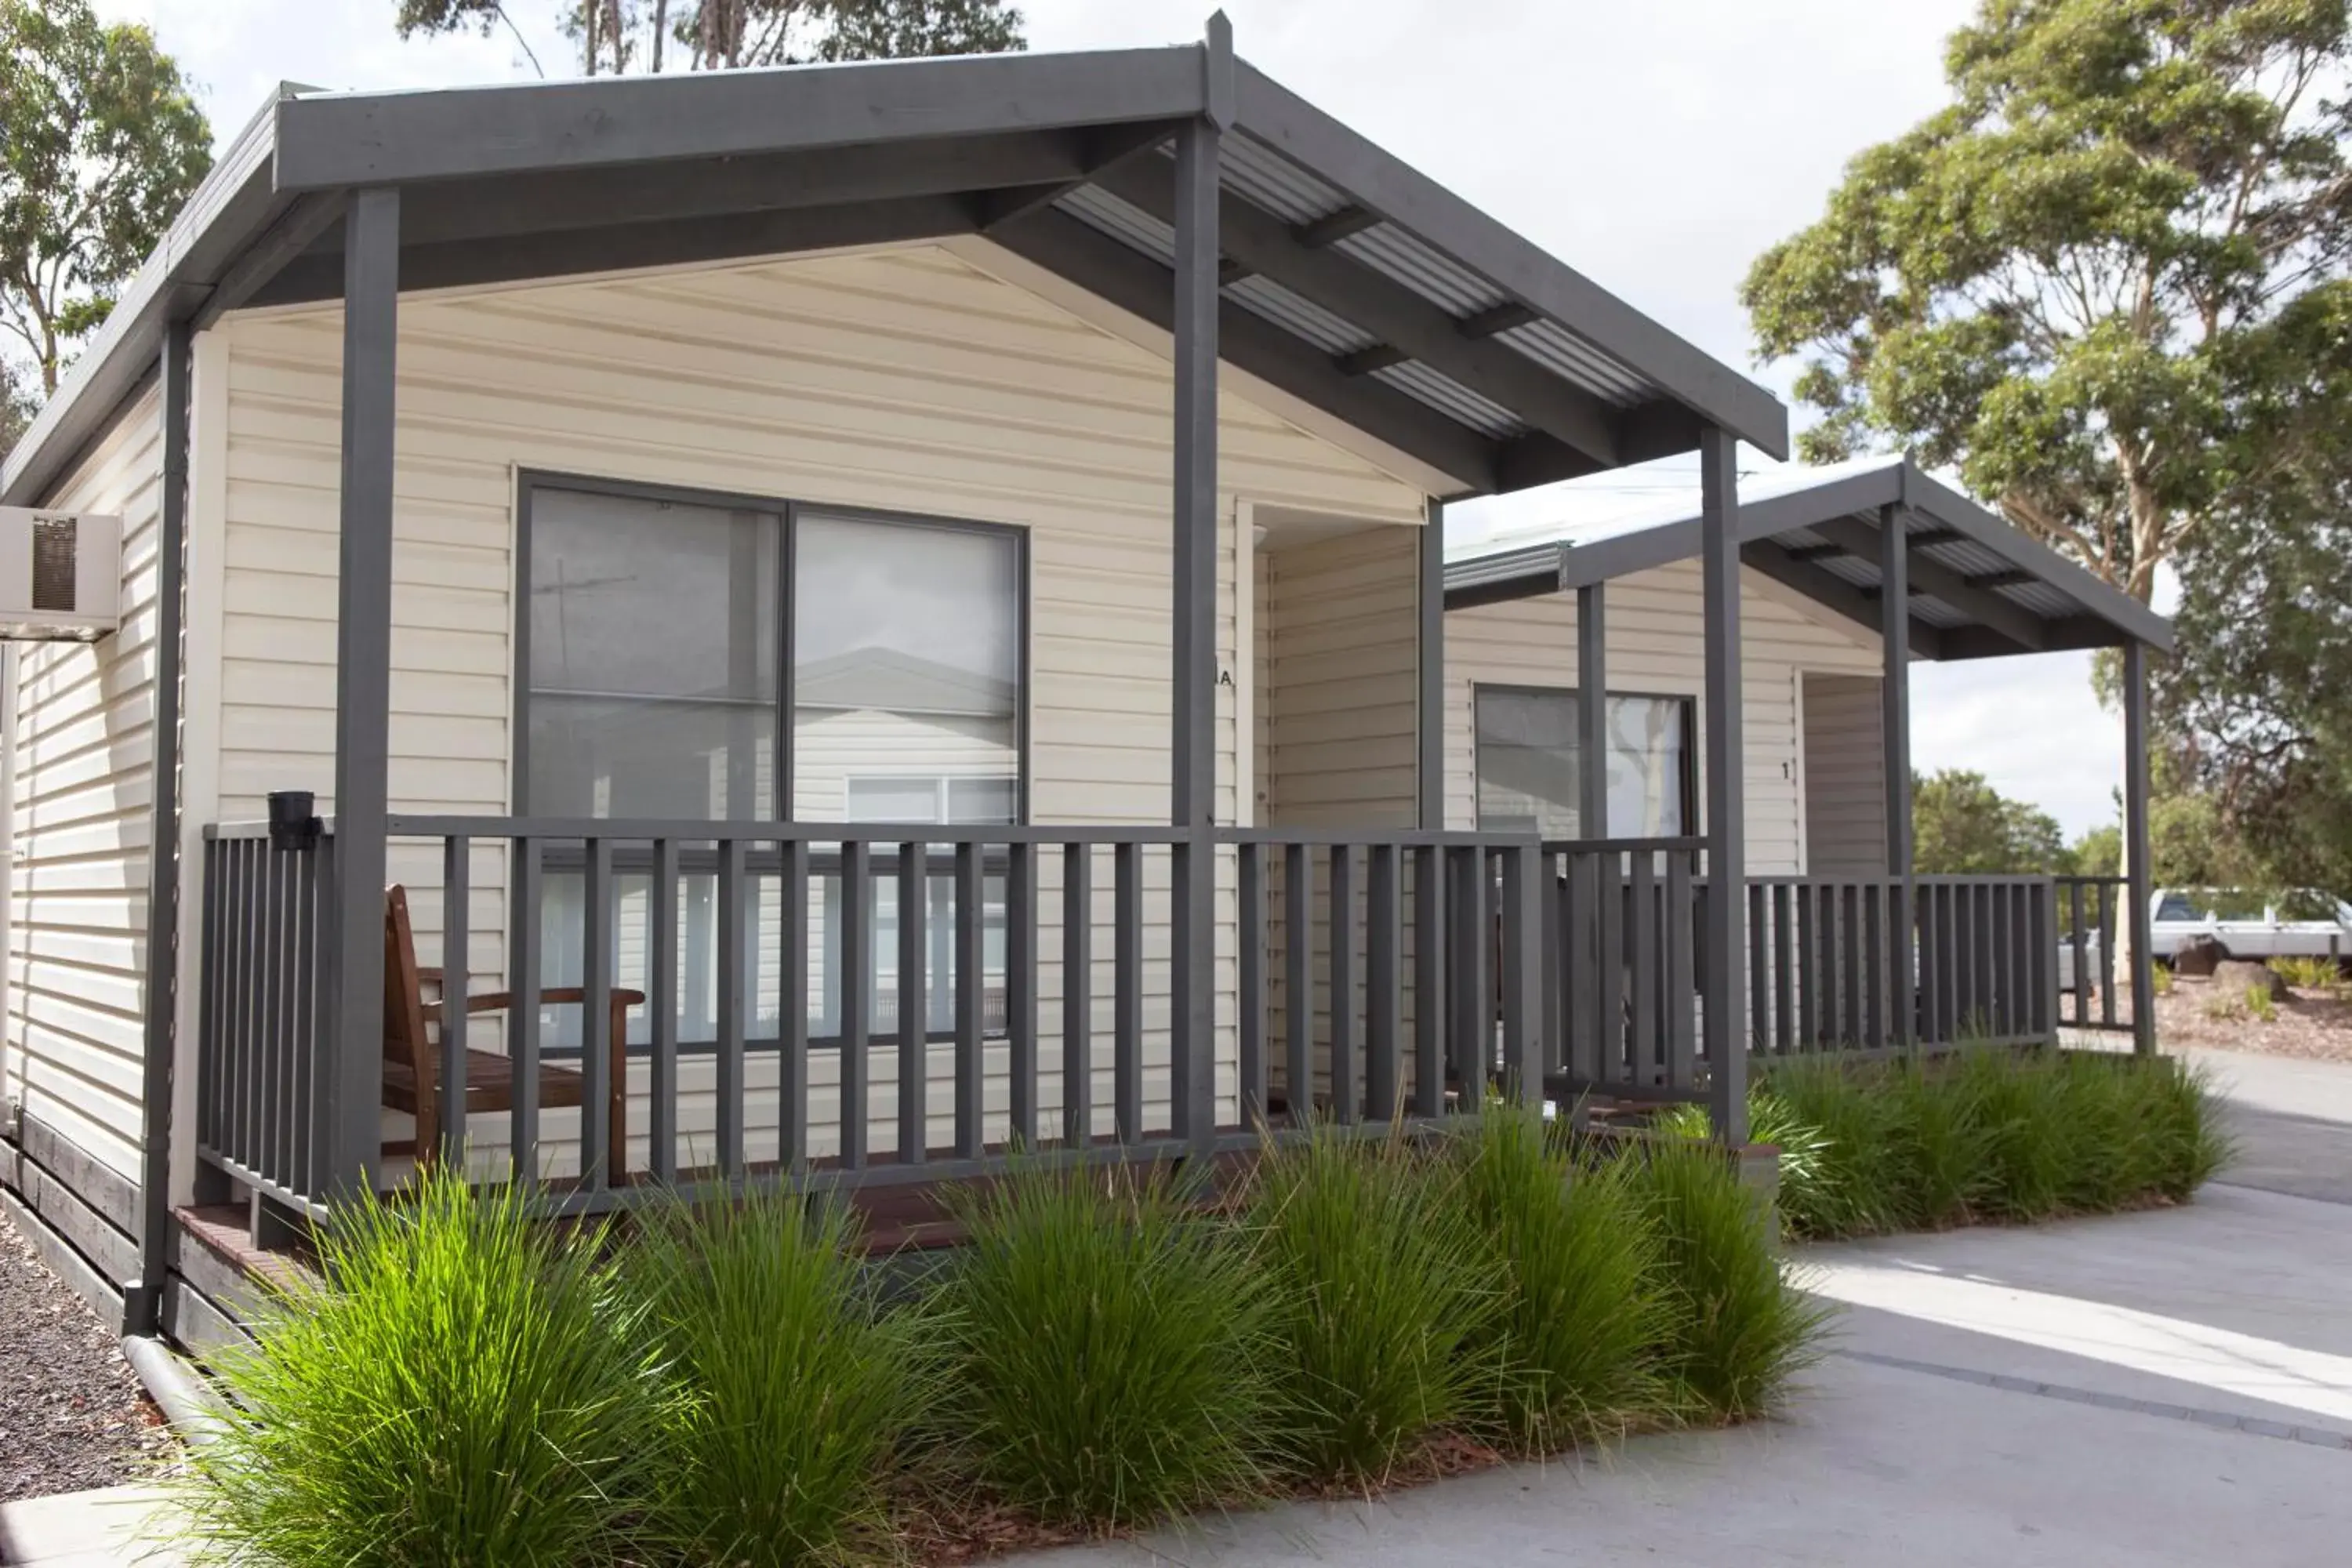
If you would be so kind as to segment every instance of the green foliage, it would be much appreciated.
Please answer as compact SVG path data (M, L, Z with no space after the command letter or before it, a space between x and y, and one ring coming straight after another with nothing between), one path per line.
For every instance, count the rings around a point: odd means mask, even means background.
M2276 1004L2269 989L2261 985L2249 985L2244 994L2246 1010L2252 1018L2262 1023L2275 1022L2277 1016Z
M2319 956L2290 956L2272 959L2268 966L2291 987L2299 990L2331 990L2341 983L2342 975L2335 961Z
M2122 835L2119 826L2110 824L2087 830L2067 849L2063 874L2089 877L2122 875Z
M898 1438L936 1396L936 1359L926 1348L938 1325L916 1310L883 1315L860 1284L845 1207L789 1194L756 1194L732 1203L657 1208L629 1254L627 1279L642 1300L649 1336L673 1381L675 1434L646 1507L648 1532L689 1562L771 1568L828 1558L884 1522L882 1486Z
M2244 1020L2247 1010L2243 994L2216 990L2209 994L2203 1002L2201 1011L2207 1020L2214 1022L2239 1022Z
M1269 1372L1279 1301L1245 1237L1190 1209L1162 1173L1139 1177L1116 1169L1057 1173L1031 1164L959 1205L971 1236L948 1287L955 1370L948 1413L969 1469L992 1494L1047 1520L1103 1527L1132 1523L1259 1489L1267 1423L1279 1408Z
M1017 51L1025 48L1023 14L1002 0L541 0L554 8L556 26L579 47L582 68L589 75L682 68L703 70L803 63ZM399 0L394 25L402 37L506 27L540 73L545 74L506 0Z
M1417 1153L1398 1138L1376 1144L1336 1129L1319 1126L1305 1142L1270 1146L1258 1169L1250 1219L1279 1302L1274 1371L1296 1468L1312 1479L1380 1482L1434 1429L1459 1419L1482 1384L1482 1368L1467 1349L1486 1337L1501 1301L1499 1270L1467 1206L1456 1170Z
M2023 874L2061 870L2068 859L2056 820L2031 805L2001 796L1979 773L1949 768L1912 781L1916 868L1923 874Z
M2152 991L2158 996L2168 996L2174 990L2175 977L2169 963L2158 963L2151 966Z
M1656 1346L1671 1327L1673 1302L1666 1290L1659 1246L1623 1163L1577 1163L1552 1143L1534 1114L1497 1106L1471 1120L1455 1135L1465 1201L1496 1261L1505 1289L1501 1310L1488 1321L1474 1345L1489 1382L1481 1425L1504 1443L1535 1453L1658 1417L1673 1406L1656 1370Z
M1831 1309L1808 1299L1782 1272L1769 1209L1721 1150L1696 1140L1664 1139L1626 1162L1630 1188L1646 1210L1658 1243L1671 1310L1662 1320L1671 1326L1662 1366L1687 1400L1718 1418L1737 1421L1768 1415L1779 1406L1794 1374L1818 1359Z
M2205 1080L2169 1061L2090 1054L1982 1050L1943 1060L1854 1067L1828 1058L1775 1063L1751 1087L1750 1111L1755 1141L1798 1146L1802 1157L1782 1162L1779 1204L1782 1226L1792 1237L1822 1239L2125 1207L2153 1194L2185 1200L2228 1156ZM1705 1118L1679 1110L1660 1118L1660 1128L1697 1139L1706 1135Z
M135 271L210 166L210 130L175 62L159 50L148 27L132 23L100 24L86 0L0 0L0 324L27 350L43 395L52 394L77 344L103 322L118 289ZM0 406L0 450L7 448L8 410ZM11 402L11 387L0 383L0 405Z
M268 1300L257 1349L221 1352L214 1367L237 1406L215 1442L188 1450L187 1526L209 1559L279 1568L334 1563L345 1568L561 1568L608 1560L625 1535L625 1499L641 1496L663 1463L667 1414L657 1366L644 1350L636 1310L620 1295L592 1237L566 1244L553 1226L531 1219L514 1188L471 1191L456 1176L425 1175L404 1195L338 1206L320 1242L326 1285L289 1284Z
M2330 0L1983 0L1975 21L1951 37L1945 63L1952 102L1908 132L1853 157L1820 220L1759 257L1741 289L1766 358L1803 357L1797 394L1825 416L1801 444L1815 461L1879 446L1903 447L1931 466L1951 465L2011 518L2146 601L2156 573L2218 501L2261 478L2303 441L2334 391L2306 371L2326 324L2347 313L2342 262L2352 239L2352 208L2344 205L2347 8Z

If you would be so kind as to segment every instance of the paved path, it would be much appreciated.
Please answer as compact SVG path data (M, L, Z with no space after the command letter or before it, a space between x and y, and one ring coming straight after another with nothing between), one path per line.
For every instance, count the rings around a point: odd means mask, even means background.
M2270 1057L2257 1054L2205 1050L2186 1053L2196 1065L2210 1072L2229 1100L2231 1125L2240 1142L2240 1159L2226 1176L2231 1184L2352 1205L2352 1065Z
M178 1568L179 1556L155 1551L146 1524L154 1510L154 1493L143 1489L125 1487L41 1498L0 1505L0 1563L19 1568Z

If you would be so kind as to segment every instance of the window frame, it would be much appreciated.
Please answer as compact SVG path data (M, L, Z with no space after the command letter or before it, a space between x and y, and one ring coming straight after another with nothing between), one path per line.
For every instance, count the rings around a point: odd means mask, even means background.
M1675 704L1681 710L1684 732L1683 752L1676 783L1685 837L1703 837L1706 829L1700 820L1701 799L1698 784L1699 704L1696 695L1685 692L1611 688L1604 690L1604 700L1636 700ZM1474 826L1482 816L1479 804L1482 742L1479 724L1479 701L1489 691L1501 696L1582 698L1579 687L1505 681L1473 681L1470 722L1472 744L1471 806ZM1580 820L1580 841L1596 841ZM1600 839L1609 837L1605 823Z
M557 470L517 469L509 658L512 708L508 793L509 816L525 818L530 795L530 614L533 499L541 490L559 490L620 500L772 514L780 520L776 583L776 721L772 755L772 816L755 819L793 825L797 626L795 609L798 524L803 516L998 536L1010 542L1013 556L1015 812L1013 826L1029 826L1032 813L1033 592L1030 530L1024 525L569 473Z

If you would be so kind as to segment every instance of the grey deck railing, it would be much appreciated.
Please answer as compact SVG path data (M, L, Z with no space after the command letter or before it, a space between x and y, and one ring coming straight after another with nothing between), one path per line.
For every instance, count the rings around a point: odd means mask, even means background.
M2058 921L2066 972L2061 994L2063 1026L2071 1029L2130 1033L2134 1026L2120 1016L2118 988L2114 983L2112 969L2117 951L2125 903L2131 896L2128 879L2112 876L2064 876L2054 879ZM2134 954L2134 963L2149 963L2150 954Z
M333 891L331 838L320 833L283 849L274 848L265 826L206 827L203 852L195 1143L200 1163L283 1205L304 1209L324 1187L328 1165L327 1131L321 1119L326 998L320 982Z

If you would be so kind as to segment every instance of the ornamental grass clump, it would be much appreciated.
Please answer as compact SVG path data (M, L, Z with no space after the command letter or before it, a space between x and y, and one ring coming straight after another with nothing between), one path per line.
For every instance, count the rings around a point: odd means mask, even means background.
M1381 1483L1436 1429L1463 1417L1484 1383L1484 1370L1469 1348L1486 1340L1501 1301L1497 1260L1465 1205L1459 1168L1412 1148L1398 1136L1376 1141L1324 1125L1299 1142L1270 1143L1259 1164L1248 1217L1276 1298L1274 1375L1288 1468L1315 1480Z
M1659 1366L1687 1406L1720 1420L1741 1421L1771 1414L1781 1405L1792 1376L1819 1358L1831 1310L1809 1299L1783 1275L1769 1207L1724 1151L1692 1139L1655 1139L1620 1162L1658 1249L1669 1311L1662 1316L1669 1332Z
M630 1505L665 1462L668 1416L660 1371L593 1234L568 1237L533 1217L515 1187L468 1188L461 1174L426 1173L395 1196L338 1205L318 1240L322 1281L272 1286L252 1348L219 1352L213 1364L233 1405L211 1443L190 1448L184 1513L192 1552L202 1560L297 1568L566 1568L611 1561L631 1542Z
M1659 1421L1671 1412L1670 1390L1658 1373L1656 1347L1672 1331L1673 1300L1663 1278L1661 1252L1623 1163L1576 1159L1557 1144L1534 1111L1495 1107L1454 1134L1464 1197L1502 1281L1501 1301L1470 1348L1484 1386L1472 1423L1508 1447L1533 1453Z
M1269 1430L1279 1407L1268 1368L1276 1349L1276 1297L1244 1231L1198 1211L1163 1173L1107 1169L1056 1171L1028 1163L982 1192L957 1199L970 1237L944 1288L952 1367L943 1422L960 1467L990 1495L1050 1522L1109 1529L1263 1491Z
M936 1388L933 1324L918 1310L884 1313L861 1280L846 1206L784 1193L756 1193L733 1202L657 1207L630 1250L626 1276L642 1306L646 1334L669 1373L672 1416L670 1458L654 1479L645 1515L648 1535L682 1562L768 1568L830 1559L879 1536L886 1521L884 1487L902 1436L925 1412Z

